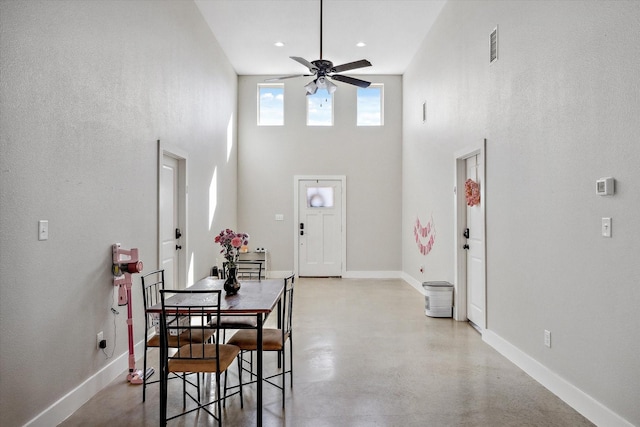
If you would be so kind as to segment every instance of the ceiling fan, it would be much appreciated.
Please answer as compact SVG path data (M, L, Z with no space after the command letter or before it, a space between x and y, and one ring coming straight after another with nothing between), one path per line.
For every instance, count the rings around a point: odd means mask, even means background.
M308 95L314 95L318 88L326 89L330 94L336 91L337 87L331 80L334 80L364 88L369 87L371 83L366 81L336 73L340 73L346 71L370 66L372 65L368 60L364 59L340 65L334 66L332 62L322 58L323 0L320 0L320 59L315 60L310 62L303 58L295 56L289 57L308 68L311 74L300 74L268 79L265 81L278 81L286 79L307 76L318 76L305 86Z

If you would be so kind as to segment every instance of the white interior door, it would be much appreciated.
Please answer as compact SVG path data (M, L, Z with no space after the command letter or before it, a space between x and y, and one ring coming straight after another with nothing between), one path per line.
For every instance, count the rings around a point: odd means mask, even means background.
M163 153L160 177L159 199L160 211L160 225L159 230L161 250L160 248L161 268L165 270L165 287L169 289L177 289L180 285L180 265L179 252L181 248L180 238L177 238L176 230L180 229L179 204L179 161L175 158Z
M485 292L484 267L484 222L482 206L483 201L481 197L480 203L473 206L467 206L466 211L467 226L466 239L466 262L467 304L467 316L469 320L481 329L485 329L485 303L486 299ZM482 178L484 176L481 158L481 154L478 154L466 159L466 178L475 181L481 186L483 185Z
M342 273L343 212L342 199L343 195L342 180L298 180L298 272L299 276L316 277L340 277Z

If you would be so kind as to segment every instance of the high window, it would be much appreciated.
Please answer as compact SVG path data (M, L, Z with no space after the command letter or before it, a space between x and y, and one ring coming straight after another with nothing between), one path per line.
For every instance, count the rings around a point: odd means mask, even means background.
M318 89L314 95L307 95L307 126L333 126L333 94L330 94L326 89Z
M384 88L383 84L372 84L367 88L357 88L357 126L382 126L384 117L383 112L383 98Z
M284 84L258 84L258 112L257 123L261 126L284 126Z

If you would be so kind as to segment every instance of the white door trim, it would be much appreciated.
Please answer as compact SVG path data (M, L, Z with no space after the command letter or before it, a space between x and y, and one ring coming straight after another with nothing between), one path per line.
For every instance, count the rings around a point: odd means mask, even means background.
M293 224L294 230L293 237L294 235L294 274L298 275L299 269L299 249L298 243L299 232L298 228L299 224L299 187L300 181L311 180L331 180L340 181L342 189L341 226L341 274L343 278L346 273L346 189L346 176L342 175L294 175L294 201L293 205L294 213L294 220Z
M484 324L486 330L488 325L487 320L488 307L486 302L487 298L486 267L486 205L485 190L486 158L485 154L486 138L476 146L472 146L454 153L454 169L455 173L454 182L454 209L455 217L454 238L455 286L454 309L454 319L460 321L467 321L467 288L466 253L464 249L463 233L466 227L466 202L464 189L466 177L466 159L479 154L482 160L482 171L480 191L481 208L483 219L482 239L483 243L483 257L482 274L484 278L485 296Z
M186 152L158 140L157 189L157 210L158 214L157 221L157 265L160 266L162 262L162 247L161 236L162 212L160 204L161 175L163 164L163 159L165 155L173 158L178 161L178 215L180 219L180 223L179 227L182 232L182 249L178 254L179 281L177 288L182 289L190 285L187 279L191 274L187 271L188 239L188 182L187 178L188 156Z

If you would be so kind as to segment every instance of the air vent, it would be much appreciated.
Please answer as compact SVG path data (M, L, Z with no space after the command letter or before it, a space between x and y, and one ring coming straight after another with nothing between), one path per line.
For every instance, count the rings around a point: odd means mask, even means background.
M492 63L498 59L498 38L497 33L498 29L496 25L496 28L490 33L490 63Z

